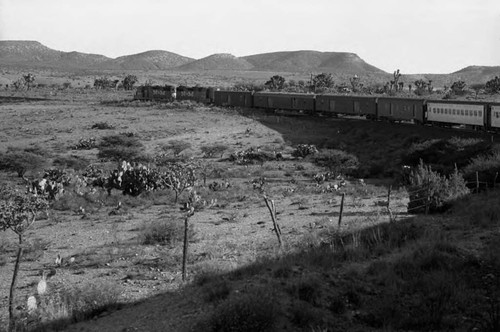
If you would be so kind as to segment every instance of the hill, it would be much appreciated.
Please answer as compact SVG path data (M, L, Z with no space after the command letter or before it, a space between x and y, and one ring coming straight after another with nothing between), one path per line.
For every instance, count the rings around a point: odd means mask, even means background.
M105 69L116 70L124 69L129 70L152 70L165 69L179 66L188 62L193 61L193 59L169 52L165 51L149 51L137 54L124 56L113 59L102 55L77 52L63 52L52 49L36 41L0 41L0 64L5 65L46 68L54 68L70 70L73 69L97 69L101 70Z
M51 49L36 41L0 41L0 62L5 65L26 66L48 68L60 68L65 69L67 68L82 69L94 68L107 62L111 59L102 55L77 52L64 52Z
M231 54L223 53L218 54L214 54L204 58L192 62L176 68L177 69L183 71L189 71L212 70L248 70L253 69L253 65L243 58L239 58Z
M159 50L146 51L147 52L119 57L113 60L113 63L121 69L134 69L147 70L166 69L180 66L193 61L194 59L176 54L171 52Z
M259 54L248 56L241 58L246 60L254 66L254 69L270 71L288 71L292 72L317 71L323 71L327 72L331 71L343 73L385 73L385 72L367 63L354 53L338 52L323 52L306 50L304 51L279 52Z

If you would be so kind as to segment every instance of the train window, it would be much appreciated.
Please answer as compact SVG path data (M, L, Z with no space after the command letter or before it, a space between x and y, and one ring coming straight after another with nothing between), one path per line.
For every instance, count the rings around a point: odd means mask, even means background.
M464 110L461 110L461 115L464 116Z
M470 115L468 114L468 110L465 110L465 116L466 116Z
M474 116L477 116L477 112L478 111L474 110Z
M482 111L478 111L478 116L481 117L482 117Z
M456 110L454 109L452 109L452 114L455 115L456 115Z

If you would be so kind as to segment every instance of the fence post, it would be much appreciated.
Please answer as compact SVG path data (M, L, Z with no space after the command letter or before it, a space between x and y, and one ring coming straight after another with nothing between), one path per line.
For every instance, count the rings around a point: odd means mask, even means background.
M344 203L345 193L342 193L342 197L341 202L340 210L338 222L338 228L340 229L341 224L342 220L343 211Z
M387 203L387 207L390 218L390 222L394 221L393 220L393 216L392 212L390 208L390 204L391 194L392 186L389 186L388 193Z
M425 214L427 215L429 213L430 197L430 180L428 180L428 182L426 190L425 207Z
M184 240L183 251L182 272L182 281L185 281L187 273L186 272L187 263L188 249L188 241L189 221L190 217L194 215L194 209L195 208L191 207L185 218Z
M274 230L277 236L280 248L282 247L281 231L279 226L277 222L275 205L273 200L268 200L267 196L264 195L264 199L267 207L268 207L273 222Z
M478 171L476 171L476 193L479 193L479 180Z
M496 188L496 183L498 175L498 172L496 172L493 183L493 188Z

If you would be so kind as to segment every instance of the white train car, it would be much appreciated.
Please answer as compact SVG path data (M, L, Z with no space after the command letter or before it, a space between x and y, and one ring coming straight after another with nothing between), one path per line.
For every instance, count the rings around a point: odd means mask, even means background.
M490 118L489 124L491 128L491 129L500 130L500 105L491 105Z
M451 102L447 101L427 101L427 111L426 118L427 122L444 124L449 125L464 125L476 127L484 127L487 125L486 120L486 113L487 109L485 104L481 103L465 102L455 101Z

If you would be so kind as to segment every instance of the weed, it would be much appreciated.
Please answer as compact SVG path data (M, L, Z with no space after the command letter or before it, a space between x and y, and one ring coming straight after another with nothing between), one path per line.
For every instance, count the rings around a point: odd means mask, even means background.
M301 278L294 283L288 288L288 292L293 296L302 301L304 301L314 305L318 305L321 299L321 286L320 282L318 278L314 276L309 276L307 277Z
M291 322L296 326L303 328L317 324L321 323L323 320L323 316L318 310L306 303L300 301L296 301L293 305L289 312L291 316Z
M202 289L204 299L208 302L219 302L224 300L228 297L231 292L231 286L227 280L222 279L218 279L204 285Z
M211 315L204 321L198 323L196 330L202 331L213 331L224 332L233 331L238 332L269 331L273 331L278 317L278 309L273 297L269 295L269 290L262 290L258 289L251 293L244 293L234 294L219 304Z
M176 220L171 220L167 221L157 221L149 222L145 224L142 230L140 235L141 239L141 243L147 245L158 244L172 246L182 241L184 236L184 227L183 222ZM195 232L192 226L189 228L188 239L191 240L194 238Z

